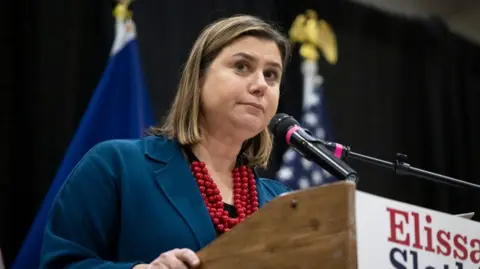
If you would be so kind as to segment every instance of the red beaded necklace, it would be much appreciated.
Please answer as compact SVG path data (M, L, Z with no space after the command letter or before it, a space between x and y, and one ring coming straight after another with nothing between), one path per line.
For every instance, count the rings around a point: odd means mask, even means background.
M194 161L191 164L191 170L195 178L211 218L216 230L221 233L230 231L230 229L257 210L259 205L258 200L255 176L251 168L249 168L244 165L234 168L232 172L233 176L233 184L234 205L236 209L238 217L233 218L229 217L228 213L224 208L223 200L217 187L211 178L204 162Z

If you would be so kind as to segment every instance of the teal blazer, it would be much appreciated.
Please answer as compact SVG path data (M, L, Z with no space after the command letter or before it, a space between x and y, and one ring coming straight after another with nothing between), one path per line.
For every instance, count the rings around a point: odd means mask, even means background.
M139 263L149 263L164 252L176 248L189 248L196 252L217 238L216 233L193 176L177 142L161 137L151 136L134 140L113 140L100 143L91 149L75 167L57 195L50 213L43 240L41 255L40 268L130 268ZM276 181L256 177L260 207L280 194L290 190Z

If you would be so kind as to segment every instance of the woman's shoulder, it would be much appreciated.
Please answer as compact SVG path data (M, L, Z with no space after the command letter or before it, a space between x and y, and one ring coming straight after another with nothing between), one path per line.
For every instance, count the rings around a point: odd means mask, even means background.
M162 148L175 143L174 141L165 137L161 136L144 136L146 137L127 139L113 139L102 141L94 145L89 151L90 154L99 154L103 156L108 155L127 155L134 154L132 155L148 153L152 148Z
M259 178L259 180L260 184L268 190L272 195L277 196L283 193L289 192L293 190L280 182L279 181L267 178Z

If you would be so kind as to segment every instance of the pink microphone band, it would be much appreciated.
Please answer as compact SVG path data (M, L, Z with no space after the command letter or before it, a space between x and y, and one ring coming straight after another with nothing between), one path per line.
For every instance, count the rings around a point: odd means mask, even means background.
M340 159L342 155L343 150L343 146L340 144L336 143L336 145L334 153L335 156Z
M290 140L291 136L296 130L300 129L300 127L296 125L295 126L289 129L286 135L286 141L289 146L290 144Z

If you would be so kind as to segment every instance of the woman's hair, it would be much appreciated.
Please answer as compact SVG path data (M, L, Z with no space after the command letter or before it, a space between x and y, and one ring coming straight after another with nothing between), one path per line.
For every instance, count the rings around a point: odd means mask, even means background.
M239 15L219 20L207 26L196 41L183 70L174 101L164 124L150 129L150 133L154 135L166 135L170 138L176 138L181 145L194 145L200 142L202 136L199 123L201 110L201 80L208 68L223 48L229 45L240 37L253 36L275 42L281 54L284 69L290 57L291 49L289 41L277 30L271 25L256 17L245 15ZM242 152L247 162L251 166L266 167L273 147L273 137L266 127L262 132L245 142L242 147Z

